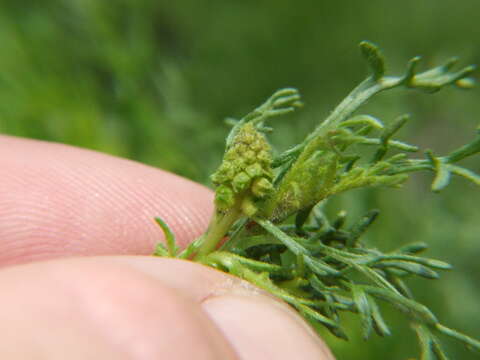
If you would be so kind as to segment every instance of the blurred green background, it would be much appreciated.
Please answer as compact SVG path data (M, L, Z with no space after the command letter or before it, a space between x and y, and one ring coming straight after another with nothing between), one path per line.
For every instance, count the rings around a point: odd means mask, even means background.
M0 8L0 132L15 135L66 143L129 158L169 170L204 183L220 160L227 128L222 120L227 116L240 117L265 99L277 88L293 85L303 92L306 107L293 116L277 120L272 140L280 150L301 139L367 74L356 44L365 38L382 46L392 72L402 72L408 59L415 55L424 55L424 63L429 66L444 61L452 55L461 55L462 64L480 63L480 1L465 0L343 1L242 1L66 0L2 0ZM430 255L453 263L455 270L428 284L424 281L412 282L420 300L430 305L444 323L478 337L480 333L480 290L479 191L459 178L440 195L429 193L430 174L416 176L401 190L360 191L337 199L330 207L332 212L345 207L352 215L359 215L371 208L381 208L382 214L368 235L371 245L387 249L411 241L425 241L431 244ZM479 89L467 92L448 88L434 95L398 90L381 95L364 109L386 121L408 111L414 119L401 133L404 139L441 153L451 150L473 136L480 112ZM392 311L388 315L393 324L393 337L385 340L375 337L367 342L361 340L356 319L345 319L351 328L349 344L324 335L339 359L404 359L417 353L416 340L398 314ZM455 344L447 343L452 359L478 359ZM477 158L468 165L478 172L480 168Z

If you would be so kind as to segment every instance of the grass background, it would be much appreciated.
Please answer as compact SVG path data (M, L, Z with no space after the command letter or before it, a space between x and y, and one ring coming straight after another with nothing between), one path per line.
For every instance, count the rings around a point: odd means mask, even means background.
M415 55L424 55L425 65L438 64L453 55L461 55L462 64L480 63L480 2L476 0L450 1L446 0L362 1L349 0L333 2L313 0L213 1L95 0L3 0L0 5L0 133L67 143L133 159L172 171L203 183L208 183L208 176L220 161L227 128L222 121L227 116L240 117L280 87L293 86L301 89L306 105L298 114L276 122L272 140L280 150L303 138L367 73L356 46L361 40L368 39L382 46L392 72L401 72L407 60ZM430 305L443 322L478 337L480 333L479 298L480 210L478 189L459 178L439 196L428 191L430 175L414 177L402 190L361 191L341 197L331 204L331 212L345 208L354 216L373 208L381 208L381 216L368 235L368 241L374 246L388 249L410 241L425 241L432 245L430 255L452 262L456 270L429 284L412 282L420 300ZM413 121L400 133L405 139L441 154L469 140L478 123L480 93L478 89L468 92L446 89L434 95L397 90L381 95L364 109L386 121L406 112L413 114ZM375 338L367 342L361 340L356 319L345 318L353 338L348 344L324 335L339 359L385 359L404 359L416 353L416 341L400 316L388 311L394 337L386 340ZM460 346L446 342L453 359L473 359L477 356L464 351ZM478 172L480 168L478 160L471 160L469 166Z

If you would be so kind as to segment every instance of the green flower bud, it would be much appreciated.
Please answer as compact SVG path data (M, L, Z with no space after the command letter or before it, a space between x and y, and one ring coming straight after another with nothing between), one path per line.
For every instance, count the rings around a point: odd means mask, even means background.
M264 165L270 165L272 161L272 158L270 152L263 150L257 154L257 160L261 162L263 166Z
M244 172L239 172L234 178L232 182L232 185L235 193L238 193L243 191L247 189L251 182L251 178Z
M246 162L244 158L243 157L239 157L235 159L230 163L233 165L235 172L236 173L240 172L244 170L246 166Z
M250 149L254 151L255 152L259 152L263 147L263 143L257 139L257 140L250 144Z
M233 166L230 162L223 162L219 169L213 174L211 175L211 179L214 184L218 185L232 180L235 174L235 170Z
M244 154L249 150L249 146L247 144L243 143L239 143L235 146L234 150L238 157L239 156L244 157Z
M247 130L242 132L244 133L240 133L242 136L239 140L248 145L249 145L255 142L256 140L257 134L253 132L258 132L254 129L254 127L251 123L247 123L242 130Z
M220 185L216 190L215 197L215 204L217 208L217 209L222 211L227 209L234 205L235 201L235 197L233 191L228 187L224 185Z
M258 208L250 197L246 197L248 198L243 199L241 206L242 211L246 216L251 217L258 211Z
M226 152L223 158L223 163L228 162L230 162L239 157L236 151L231 151L231 150Z
M253 164L256 160L256 153L254 151L250 150L249 150L244 153L244 157L247 164Z
M251 187L251 190L253 194L259 198L263 198L269 194L273 189L273 187L270 181L269 181L265 178L257 178L259 179L255 179Z
M256 164L249 165L245 170L246 173L252 178L259 177L263 175L263 170L260 164L258 163L254 163Z

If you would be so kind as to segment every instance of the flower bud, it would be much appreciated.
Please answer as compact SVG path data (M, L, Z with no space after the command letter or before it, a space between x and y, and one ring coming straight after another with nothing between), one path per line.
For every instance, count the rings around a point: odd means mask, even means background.
M222 211L227 209L234 205L235 201L235 197L233 191L228 187L224 185L220 185L216 190L215 196L215 200L214 201L217 208L218 209Z
M239 172L234 178L232 182L233 190L234 188L235 193L239 193L247 189L251 182L251 178L248 174L244 172Z
M249 166L245 169L245 172L252 178L254 178L262 176L263 172L263 170L260 164L258 163L256 163Z
M259 198L263 198L267 196L273 189L273 187L270 181L269 181L265 178L257 178L259 179L255 179L251 187L252 192L255 196Z
M233 165L229 162L223 162L219 169L213 174L211 175L211 179L214 184L217 185L224 183L232 179L235 174L235 170Z
M252 217L258 210L258 208L250 197L246 197L248 198L243 199L241 206L242 212L246 215L250 217Z

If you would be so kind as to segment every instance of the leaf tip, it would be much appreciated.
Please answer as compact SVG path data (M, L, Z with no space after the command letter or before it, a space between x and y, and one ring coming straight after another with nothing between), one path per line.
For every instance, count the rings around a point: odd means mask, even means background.
M374 80L378 81L380 79L384 76L385 72L385 65L383 56L378 46L373 43L369 41L362 41L359 45L362 54L367 61L372 71L373 76Z

